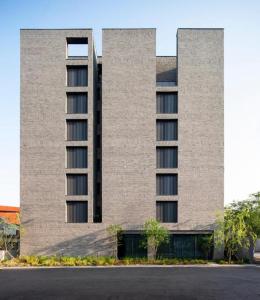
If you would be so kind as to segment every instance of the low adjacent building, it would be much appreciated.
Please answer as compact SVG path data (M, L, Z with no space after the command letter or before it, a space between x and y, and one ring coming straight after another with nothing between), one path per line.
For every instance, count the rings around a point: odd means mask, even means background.
M19 207L7 206L0 206L0 218L1 218L5 219L7 223L19 225L20 223L20 216L19 218L20 209Z

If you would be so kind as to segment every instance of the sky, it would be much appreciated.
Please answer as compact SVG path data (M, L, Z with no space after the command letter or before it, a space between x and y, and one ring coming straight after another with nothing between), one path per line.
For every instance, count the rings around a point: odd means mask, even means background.
M19 28L94 28L94 37L98 55L102 54L101 44L102 36L101 28L153 27L157 28L157 55L176 55L176 31L178 27L220 27L225 29L225 203L246 198L250 194L260 190L260 42L260 1L256 0L241 1L203 0L190 1L170 0L110 0L105 1L93 0L0 0L0 147L0 205L19 205L20 198L19 193L19 153L20 141L19 134L20 130L19 83L20 70L19 61Z

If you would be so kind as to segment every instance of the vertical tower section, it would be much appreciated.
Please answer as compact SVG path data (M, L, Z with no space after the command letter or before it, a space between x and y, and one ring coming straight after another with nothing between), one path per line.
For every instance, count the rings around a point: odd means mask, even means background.
M155 89L156 71L156 29L103 29L102 71L102 207L103 221L109 223L123 224L125 228L142 224L147 219L155 215L155 207L156 183L155 179L156 159L156 124L155 120L156 104L156 93Z
M86 253L85 246L81 246L77 238L87 233L87 229L93 221L93 78L93 45L91 29L78 29L28 30L21 30L21 220L26 233L21 237L21 254L43 253L48 254L60 253L75 254ZM78 47L83 45L83 53Z
M177 36L177 46L179 117L179 229L186 230L198 230L209 229L215 220L217 212L223 210L224 198L224 33L223 29L178 29Z

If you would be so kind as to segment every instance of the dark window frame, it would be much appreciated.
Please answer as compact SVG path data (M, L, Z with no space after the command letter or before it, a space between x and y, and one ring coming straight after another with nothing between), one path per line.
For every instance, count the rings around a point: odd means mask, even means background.
M178 119L157 119L156 122L156 140L159 141L178 141Z
M87 141L88 139L88 119L67 119L66 122L66 128L67 132L66 137L67 135L67 141ZM77 123L85 124L86 127L84 128L80 128L75 125ZM71 129L69 124L72 124L74 123L74 129L72 125L71 125ZM82 136L81 134L82 132Z
M118 244L118 258L121 259L125 257L146 258L147 256L147 248L142 245L147 243L145 236L140 233L131 233L126 231L122 233L118 239L120 238L120 242Z
M157 92L156 95L156 113L159 114L177 114L178 112L178 93L176 92ZM173 96L172 100L171 98L169 98L167 100L167 96Z
M86 92L67 92L67 98L66 113L69 114L88 114L88 93ZM73 99L73 96L85 96L85 104L83 100L84 99L77 98ZM78 100L75 100L76 99Z
M70 87L87 87L88 85L88 65L67 65L67 86ZM73 75L72 70L82 70L80 71L86 70L85 77L84 78L84 73L76 72L77 73Z
M66 222L69 223L88 223L88 201L83 201L67 200L66 203Z
M87 196L88 194L88 174L83 174L79 173L79 174L72 173L68 173L67 175L66 173L66 185L67 189L66 191L66 195L71 196ZM82 181L79 180L78 182L73 182L73 180L69 178L82 178ZM86 186L82 185L82 182L84 182L84 178L85 180Z
M156 149L156 168L161 169L178 168L178 146L157 146ZM172 152L173 158L169 157L170 153L164 153L162 152L167 150L170 152L170 150L173 150L173 154Z
M66 149L66 167L70 169L84 168L88 168L88 147L86 146L67 146ZM81 151L86 153L77 153L78 150L83 150ZM83 154L83 158L82 156Z
M156 220L162 223L178 223L178 201L162 201L158 200L157 202L156 200ZM174 211L169 211L169 209L171 209ZM170 207L172 204L172 208Z
M178 195L178 174L176 173L164 174L166 173L160 173L156 174L156 195L159 196L174 196ZM162 178L167 178L168 176L168 180L164 182L163 182ZM170 183L170 177L172 177L173 178L172 185ZM160 179L161 177L161 181Z
M208 249L205 249L203 240L205 241L204 237L210 237L214 234L213 232L203 233L204 234L196 233L192 234L188 233L178 233L170 234L168 243L160 245L157 253L158 257L163 258L170 258L193 259L202 259L209 260L213 259L214 247L213 242Z

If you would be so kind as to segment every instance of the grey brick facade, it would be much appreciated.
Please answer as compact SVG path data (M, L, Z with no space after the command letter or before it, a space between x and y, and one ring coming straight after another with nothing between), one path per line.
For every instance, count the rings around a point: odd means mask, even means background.
M24 229L21 241L21 254L108 255L112 253L111 242L106 229L111 224L121 224L124 230L136 232L148 218L156 218L156 201L174 200L178 202L178 223L165 223L166 227L175 233L206 233L212 231L217 212L223 210L224 164L223 150L224 136L224 59L223 55L224 33L222 29L177 29L177 56L166 57L160 56L156 57L156 29L103 29L102 57L96 58L91 29L37 30L21 30L21 219ZM66 146L84 146L88 146L88 169L66 169ZM178 146L178 169L156 169L156 146L168 146ZM88 201L88 223L66 223L66 200ZM88 92L88 114L66 114L66 92ZM178 141L156 141L156 119L178 119ZM156 174L167 174L178 174L178 194L173 196L156 196ZM88 196L67 196L66 185L66 174L88 174ZM88 120L88 141L66 141L66 123L67 119L79 119ZM156 114L156 96L157 92L173 92L178 94L178 114ZM83 65L88 67L88 87L68 87L66 67L72 65ZM88 58L71 59L67 57L67 38L88 38ZM102 222L95 222L95 205L99 196L102 204Z

